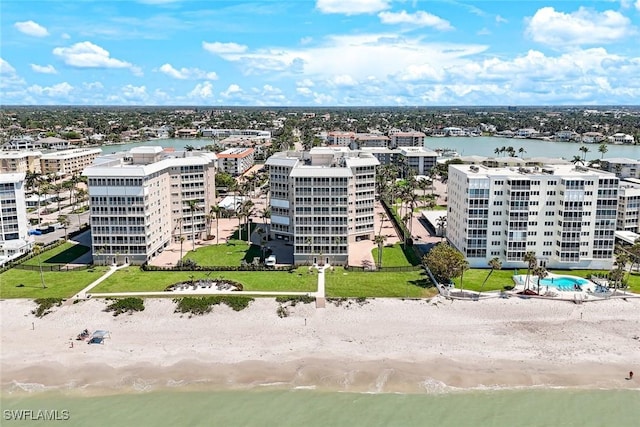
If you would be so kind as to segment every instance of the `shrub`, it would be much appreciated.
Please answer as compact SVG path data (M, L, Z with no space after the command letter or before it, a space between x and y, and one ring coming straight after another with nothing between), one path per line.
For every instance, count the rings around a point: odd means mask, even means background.
M281 303L290 303L290 306L295 307L297 303L308 304L315 302L315 297L307 295L302 296L280 296L276 297L276 302Z
M215 305L222 304L226 305L235 311L240 311L246 308L254 299L250 297L240 296L224 296L211 296L198 298L192 297L186 297L172 300L177 303L175 312L180 313L188 313L198 315L202 315L210 312Z
M284 318L289 316L290 313L289 312L286 306L279 305L277 309L277 313L280 318Z
M33 301L38 305L36 309L31 312L36 316L40 318L43 317L51 312L49 309L55 306L57 307L62 305L63 299L59 298L41 298Z
M144 311L144 303L143 299L134 297L128 297L126 298L118 299L114 302L108 305L105 309L106 312L114 311L113 315L116 316L125 312L131 314L138 311Z

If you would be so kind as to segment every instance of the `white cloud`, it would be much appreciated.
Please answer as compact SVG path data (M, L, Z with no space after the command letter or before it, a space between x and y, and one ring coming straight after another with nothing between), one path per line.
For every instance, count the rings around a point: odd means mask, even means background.
M14 25L15 28L22 33L28 35L35 37L45 37L49 35L49 33L47 29L39 24L33 21L29 20L30 21L16 22Z
M71 38L72 37L68 34L66 33L62 33L64 34L61 34L61 38L67 40Z
M308 79L303 79L303 80L296 82L296 85L300 87L312 87L314 86L314 82L312 80Z
M18 94L22 91L25 81L17 74L15 69L12 65L2 58L0 56L0 89L3 89L3 91L18 91L16 92L11 92ZM0 98L3 98L3 93L0 93Z
M4 75L13 74L16 72L15 68L8 63L7 61L2 58L0 58L0 74Z
M197 84L192 91L189 92L188 97L192 99L201 99L199 100L209 99L213 97L213 86L211 82L205 81L207 82L199 83Z
M83 83L83 88L90 91L98 91L104 89L104 87L102 83L98 81L94 81L96 82L92 82L86 83L88 82Z
M296 48L282 47L238 54L221 55L223 58L241 65L242 72L246 74L266 74L281 73L286 76L298 76L305 78L331 81L335 76L348 75L358 82L372 76L382 81L391 76L395 76L404 72L410 66L420 66L424 64L433 64L440 68L452 67L461 62L463 58L483 52L488 48L484 45L472 44L427 43L418 37L411 38L392 33L334 36L327 37L320 45Z
M483 27L483 28L477 31L476 34L480 36L484 36L492 34L490 30L487 27Z
M212 42L202 42L202 47L206 50L211 53L218 54L226 54L241 53L245 52L248 48L247 46L231 42L230 43Z
M35 64L30 64L31 68L34 72L46 74L57 74L57 71L54 66L49 64L50 65L43 66Z
M396 13L394 12L382 12L378 14L378 16L383 24L406 24L419 27L432 27L439 30L452 30L453 28L449 22L435 15L422 11L418 11L413 14L408 13L404 10Z
M63 60L65 64L75 67L82 68L129 68L134 74L138 75L142 74L140 68L133 65L131 63L110 57L110 53L103 48L88 41L76 43L70 47L58 47L53 49L53 54L57 56Z
M142 85L143 86L136 86L129 84L123 86L121 92L124 97L128 99L139 100L144 100L148 99L148 95L146 92L146 86Z
M33 85L28 88L27 91L32 94L39 96L44 96L52 98L68 97L73 90L74 90L73 86L66 82L62 82L48 87L43 87L39 85Z
M533 17L527 19L526 33L533 41L553 46L571 46L591 44L611 43L625 38L632 34L634 30L629 19L620 13L610 10L600 12L582 7L571 13L558 12L552 7L545 7L538 10Z
M185 67L178 69L174 68L171 64L167 63L162 65L159 69L159 71L176 79L186 80L189 79L199 79L216 80L218 77L215 72L208 72L201 70L197 68L185 68Z
M336 86L347 87L352 87L358 85L358 83L352 76L344 74L340 75L338 75L333 77L330 82L334 85Z
M495 19L496 23L500 24L501 23L508 23L508 20L500 15L496 15Z
M343 14L347 15L366 14L370 14L382 11L388 9L390 6L391 0L317 0L316 7L320 12L327 14Z
M220 94L222 97L227 98L231 97L238 94L242 93L242 90L239 85L235 84L230 84L227 89Z
M635 5L636 10L640 11L640 0L636 0Z

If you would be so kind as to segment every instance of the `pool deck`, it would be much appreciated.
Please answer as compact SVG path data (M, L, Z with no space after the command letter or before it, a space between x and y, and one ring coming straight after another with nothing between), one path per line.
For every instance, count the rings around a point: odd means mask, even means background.
M580 289L565 289L554 286L540 285L540 294L532 296L581 302L607 299L613 296L629 296L618 291L613 291L608 290L603 292L598 290L603 289L603 285L581 277L564 274L560 275L549 272L546 279L561 278L570 278L580 282ZM526 275L515 275L514 281L515 286L512 293L518 294L526 289ZM529 284L528 289L535 291L538 289L537 276L530 275L528 282Z

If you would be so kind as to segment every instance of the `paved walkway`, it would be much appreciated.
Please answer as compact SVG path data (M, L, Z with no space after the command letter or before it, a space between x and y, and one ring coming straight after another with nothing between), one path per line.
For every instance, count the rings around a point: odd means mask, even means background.
M110 268L106 273L83 289L68 300L67 301L72 303L74 299L75 300L80 299L85 299L90 297L89 291L93 288L101 283L117 271L121 269L125 268L129 266L128 264L124 264L119 266L113 265ZM111 294L105 294L108 296Z

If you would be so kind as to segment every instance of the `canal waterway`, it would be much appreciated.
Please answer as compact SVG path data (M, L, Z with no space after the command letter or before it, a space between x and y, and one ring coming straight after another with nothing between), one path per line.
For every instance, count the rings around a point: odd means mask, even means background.
M502 147L513 147L518 155L526 158L533 157L555 157L570 160L576 155L583 156L580 146L586 145L590 150L585 157L589 160L602 158L602 153L598 152L599 144L584 144L572 142L560 142L525 139L519 139L492 137L427 137L425 141L426 147L433 150L438 149L446 149L455 151L464 156L475 155L495 157L495 149ZM206 138L207 139L164 139L116 145L102 146L104 154L122 151L129 151L132 147L157 145L165 148L170 147L179 150L189 145L197 148L212 144L214 140ZM608 144L604 158L623 157L623 158L640 159L640 145L618 145ZM524 148L525 152L519 155L519 148Z

